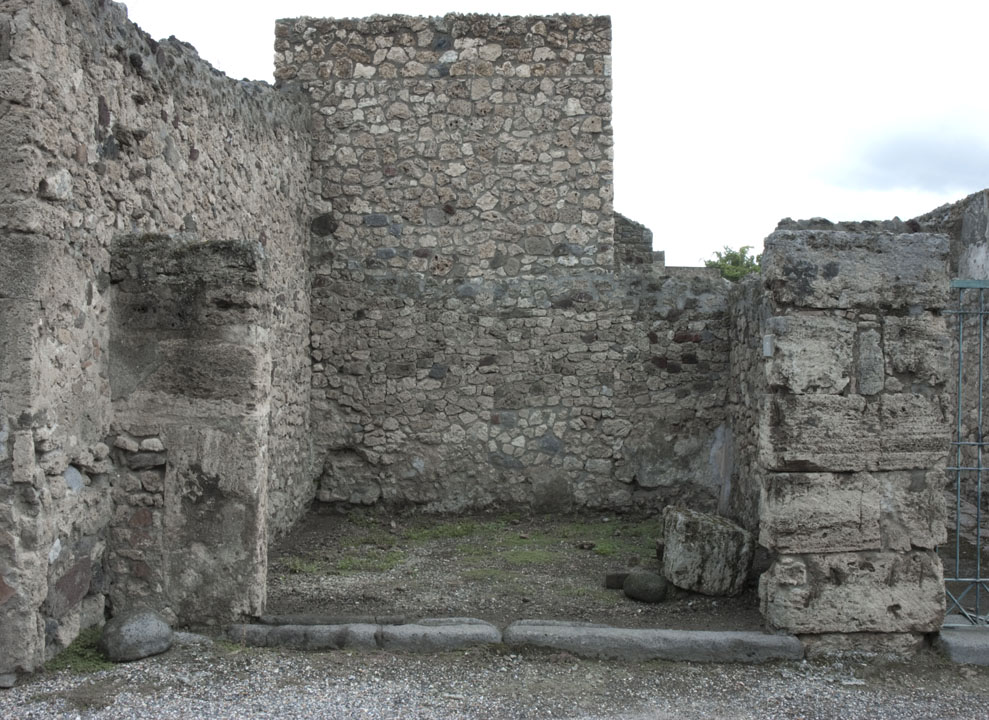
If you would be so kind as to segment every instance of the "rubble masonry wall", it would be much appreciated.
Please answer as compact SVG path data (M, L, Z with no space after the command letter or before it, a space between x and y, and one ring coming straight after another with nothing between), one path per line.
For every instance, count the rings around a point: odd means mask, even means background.
M314 441L323 470L318 498L327 501L421 505L433 511L523 504L547 511L581 507L661 507L675 499L713 509L726 470L721 459L729 437L724 406L727 378L726 282L711 270L664 268L643 245L647 230L623 220L622 263L616 264L612 182L610 20L602 17L504 17L453 15L442 18L378 17L365 20L284 20L276 28L276 76L281 83L302 86L311 97L314 122L314 183L321 195L313 258L313 377Z
M190 243L246 244L268 259L265 290L279 305L266 322L271 336L272 389L256 436L273 476L260 478L256 504L268 508L274 528L289 524L312 493L308 464L308 298L306 214L310 150L306 107L263 84L235 82L214 71L179 40L156 43L126 20L124 6L95 0L5 0L0 3L0 207L0 531L0 671L34 668L73 638L80 627L100 621L115 578L138 571L142 548L117 547L111 559L106 546L126 539L111 534L109 524L154 535L164 527L146 520L178 500L154 484L133 486L108 455L118 436L159 441L162 429L155 418L117 412L111 401L111 252L117 238L187 236ZM198 452L200 435L167 437L167 455Z

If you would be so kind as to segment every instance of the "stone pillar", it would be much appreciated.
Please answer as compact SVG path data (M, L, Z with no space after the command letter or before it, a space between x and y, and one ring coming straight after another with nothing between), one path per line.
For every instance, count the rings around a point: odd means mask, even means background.
M782 226L767 239L762 269L770 313L761 323L765 378L769 392L758 418L758 463L760 475L760 542L777 556L760 583L762 609L770 628L800 635L815 649L851 649L879 640L880 649L907 649L941 625L944 609L942 567L934 548L945 540L944 469L950 435L950 344L941 311L948 298L948 240L944 235L891 233L804 223Z
M115 451L120 469L114 479L115 520L112 526L111 567L116 581L111 596L115 611L142 603L185 622L212 622L262 612L265 593L269 410L272 370L268 337L271 315L263 252L258 244L226 242L201 243L192 237L139 235L116 241L112 262L111 376L115 415Z

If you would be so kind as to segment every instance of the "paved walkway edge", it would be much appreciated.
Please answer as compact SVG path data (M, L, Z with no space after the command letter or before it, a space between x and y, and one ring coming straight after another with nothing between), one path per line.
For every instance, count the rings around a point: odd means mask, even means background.
M518 647L530 646L564 650L583 657L607 658L638 661L659 660L702 662L764 662L774 660L801 660L805 654L802 644L796 637L784 635L771 635L758 632L662 630L654 629L624 629L620 628L512 623L503 633L503 641L506 645Z
M227 630L227 637L236 643L259 647L280 647L305 650L355 649L368 650L378 649L409 652L433 652L455 650L473 646L505 644L510 647L537 647L566 651L582 657L619 659L632 661L661 660L703 662L764 662L774 660L798 660L804 657L804 647L796 637L755 632L659 630L653 629L627 629L581 623L527 620L513 623L503 632L490 623L470 618L423 619L416 623L393 625L354 623L331 625L280 625L248 624L232 625Z
M989 627L978 627L943 628L935 642L935 647L952 661L957 663L978 665L985 666L989 665Z

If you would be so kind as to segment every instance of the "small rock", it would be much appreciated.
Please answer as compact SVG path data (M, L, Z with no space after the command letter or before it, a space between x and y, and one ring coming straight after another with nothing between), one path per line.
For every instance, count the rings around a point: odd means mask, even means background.
M167 622L155 611L139 609L123 613L109 620L103 630L101 644L104 651L112 662L129 662L165 652L170 648L173 642L173 633Z
M164 445L160 439L156 437L143 439L140 443L140 451L161 452L165 450Z
M10 673L12 674L0 674L0 688L4 689L8 689L14 687L16 680L16 674Z
M39 194L43 199L62 201L71 199L72 195L72 177L68 170L64 169L63 168L44 178L41 182L39 188Z
M137 452L139 449L139 445L137 441L129 437L122 435L115 437L114 446L128 452Z
M589 541L581 541L576 544L576 548L584 550L592 550L596 547L596 543Z
M149 452L143 452L141 453L135 453L126 459L127 466L131 469L136 470L146 469L165 465L167 460L164 454Z
M615 572L606 574L605 579L605 587L608 589L623 589L625 581L629 574L628 572Z
M658 603L667 600L671 589L670 583L663 577L655 573L643 571L636 571L628 574L623 585L623 591L627 597L641 602Z

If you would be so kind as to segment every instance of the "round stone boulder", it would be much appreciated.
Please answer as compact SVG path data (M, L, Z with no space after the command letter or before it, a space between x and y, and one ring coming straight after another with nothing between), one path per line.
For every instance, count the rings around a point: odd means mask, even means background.
M102 650L112 662L129 662L165 652L170 648L173 642L173 632L167 622L157 613L151 610L139 609L122 613L108 621L103 630L101 641Z
M671 585L662 575L645 571L634 571L629 573L625 580L623 590L627 597L642 602L655 603L664 602L670 597Z

